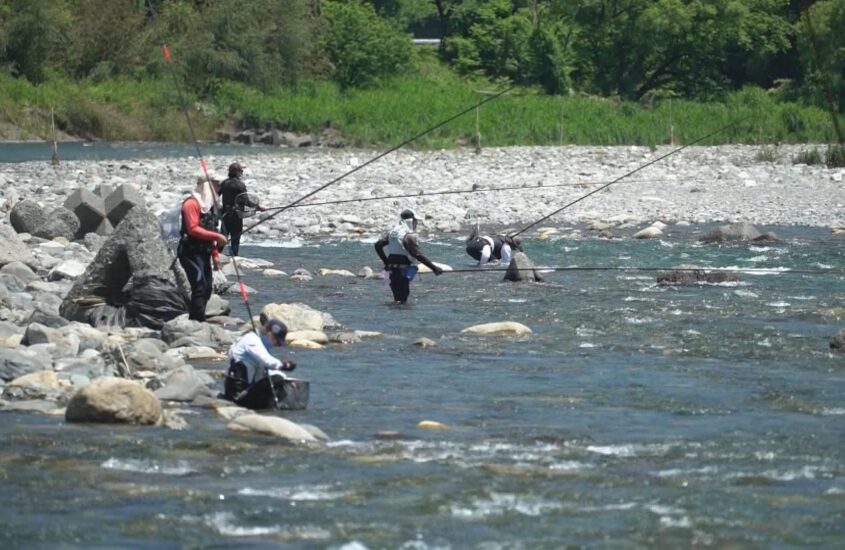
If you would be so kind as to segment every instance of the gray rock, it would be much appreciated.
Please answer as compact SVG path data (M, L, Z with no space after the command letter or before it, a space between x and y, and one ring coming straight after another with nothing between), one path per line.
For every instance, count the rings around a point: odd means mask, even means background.
M37 399L36 400L18 401L11 402L7 401L0 401L0 410L8 412L34 412L51 415L63 414L63 409L57 407L56 403L47 400Z
M215 348L227 346L234 342L233 335L221 327L190 320L185 317L181 317L165 323L161 330L161 339L173 348L185 346L201 346Z
M699 241L707 243L735 241L762 241L777 240L776 236L770 233L762 234L750 223L744 222L719 226L714 230L700 237Z
M43 224L46 219L45 213L39 204L30 200L22 200L13 207L10 213L10 223L17 233L24 233L35 234L35 231Z
M217 394L209 388L215 384L213 379L208 375L198 371L189 365L184 365L167 373L163 378L163 386L154 392L160 400L179 401L187 402L192 401L201 395L212 397Z
M534 268L534 264L524 252L516 251L513 255L510 263L504 277L504 280L513 282L528 281L542 282L543 280L539 273Z
M105 198L105 209L107 213L107 217L113 226L117 227L131 209L137 206L145 207L145 201L143 197L135 187L127 184L121 186L116 189Z
M209 300L206 306L206 317L212 317L224 315L227 315L231 312L230 303L214 293Z
M32 312L28 319L27 324L31 324L35 323L52 328L57 328L68 325L70 322L59 315L55 313L37 307Z
M75 260L65 260L50 270L47 277L48 281L55 281L65 279L75 279L81 276L85 272L86 266L80 262Z
M33 233L34 236L50 240L55 239L60 237L69 240L73 240L80 232L80 223L75 214L67 209L59 207L47 212L45 222L37 228Z
M74 213L78 220L80 225L79 230L80 234L84 235L91 232L95 232L106 216L103 198L83 188L78 188L65 200L64 207Z
M84 236L83 241L85 245L90 251L94 253L98 252L106 240L105 236L99 234L95 232L91 233L88 233Z
M24 292L28 283L23 281L10 273L6 273L2 272L2 268L0 268L0 284L6 287L10 294L10 298L13 298L15 294Z
M160 237L158 220L145 209L139 207L131 209L115 232L103 245L82 276L77 279L61 305L60 314L67 319L94 324L103 312L98 306L107 305L119 307L126 303L127 297L124 288L131 277L133 283L129 298L138 305L128 308L128 321L152 328L160 328L160 323L187 311L188 284L181 269L171 269L174 264L173 257ZM168 303L156 302L139 297L150 290L158 288L169 289Z
M26 246L12 227L4 224L0 224L0 241L3 245L0 249L0 267L12 262L17 261L34 267L36 262L29 247Z
M52 367L52 358L47 354L38 352L37 350L21 349L16 349L0 347L0 379L10 381L20 376L31 373L49 369Z
M839 352L845 352L845 329L842 329L837 335L832 338L829 344L829 349Z
M4 321L0 321L0 339L5 339L17 335L21 335L24 333L24 329L12 323Z
M160 402L151 392L137 383L117 378L104 377L94 381L77 392L68 403L65 416L68 422L124 423L148 425L158 423L162 415Z
M24 284L24 288L27 283L37 280L39 277L28 267L19 261L13 261L0 268L0 273L11 275L16 278Z

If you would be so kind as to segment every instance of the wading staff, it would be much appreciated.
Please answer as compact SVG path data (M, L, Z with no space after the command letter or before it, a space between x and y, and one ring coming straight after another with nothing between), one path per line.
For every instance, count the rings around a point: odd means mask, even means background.
M677 148L630 171L600 187L590 192L552 212L509 236L515 237L571 206L585 199L590 196L603 190L629 176L670 156L709 138L752 117L749 115L732 122L691 142Z
M344 173L305 195L283 207L279 207L278 211L266 217L261 219L244 229L242 233L246 233L257 226L273 218L282 212L297 205L301 202L363 168L377 161L391 153L413 142L427 134L443 126L465 114L483 105L500 97L514 88L509 87L501 91L488 97L441 122L419 133L362 164Z

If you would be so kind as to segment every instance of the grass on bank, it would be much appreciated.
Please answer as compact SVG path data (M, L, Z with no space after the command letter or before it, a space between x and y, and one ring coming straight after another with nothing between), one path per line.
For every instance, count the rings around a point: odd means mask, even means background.
M749 88L733 94L720 104L665 99L650 106L585 96L551 97L520 88L483 106L477 111L482 146L529 145L633 145L684 144L741 119L737 124L702 143L706 144L737 143L760 144L783 143L830 143L836 139L829 115L819 108L778 101L763 90ZM269 95L233 82L219 82L203 101L193 94L185 95L194 128L200 139L213 140L215 128L241 123L261 129L267 124L297 132L317 132L330 121L350 145L382 148L400 143L482 100L488 92L504 88L487 82L463 80L445 69L430 69L419 74L394 78L375 88L344 91L329 81L304 82ZM138 81L123 79L78 83L55 77L38 86L0 74L0 119L30 130L34 136L49 138L49 108L54 107L58 126L67 133L91 139L157 141L188 141L189 134L176 89L170 79ZM474 110L412 144L418 148L445 148L473 144L476 132L476 114Z

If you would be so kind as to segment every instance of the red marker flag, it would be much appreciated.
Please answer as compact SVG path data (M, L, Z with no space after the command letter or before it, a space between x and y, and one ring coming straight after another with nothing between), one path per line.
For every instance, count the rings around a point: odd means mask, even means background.
M207 165L205 160L206 159L202 158L200 160L201 167L204 174L208 177L207 169Z
M171 54L169 49L166 44L163 47L163 52L166 63L170 64L171 60Z
M248 301L247 293L246 288L243 282L239 282L241 295L244 302L245 303L249 302Z

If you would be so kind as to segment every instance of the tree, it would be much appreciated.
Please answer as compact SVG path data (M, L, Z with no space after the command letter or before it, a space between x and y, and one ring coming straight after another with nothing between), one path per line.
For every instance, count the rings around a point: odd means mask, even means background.
M42 81L49 69L60 69L68 57L69 33L71 27L72 19L66 0L7 0L4 4L8 7L1 13L10 18L3 23L6 30L5 47L3 61L9 65L13 74L18 74L35 83Z

